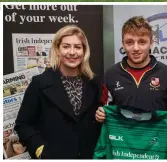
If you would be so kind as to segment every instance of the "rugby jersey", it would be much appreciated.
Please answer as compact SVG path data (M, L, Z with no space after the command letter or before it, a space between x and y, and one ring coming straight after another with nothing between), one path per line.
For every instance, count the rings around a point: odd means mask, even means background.
M143 112L134 112L130 110L124 108L120 108L116 106L103 106L106 114L106 119L102 127L101 133L96 146L94 153L94 159L144 159L152 160L157 159L167 159L167 111L156 111L155 114L148 112L147 113Z

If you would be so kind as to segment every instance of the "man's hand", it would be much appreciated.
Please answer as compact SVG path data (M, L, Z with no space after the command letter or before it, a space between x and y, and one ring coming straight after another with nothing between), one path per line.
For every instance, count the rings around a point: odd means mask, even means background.
M104 122L106 115L104 110L103 107L99 107L98 110L97 110L95 115L96 121L100 122Z

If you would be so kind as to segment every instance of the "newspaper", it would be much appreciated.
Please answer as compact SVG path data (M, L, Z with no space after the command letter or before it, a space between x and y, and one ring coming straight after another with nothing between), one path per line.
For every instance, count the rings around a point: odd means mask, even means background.
M41 73L50 67L49 60L48 58L50 49L54 35L55 34L17 34L13 33L12 35L13 49L14 69L15 72L18 71L31 68L33 67L37 67L39 68L39 72Z
M30 155L28 153L25 146L24 148L19 142L19 139L16 132L14 130L15 120L16 118L21 105L24 94L27 87L30 83L32 79L32 77L39 74L39 71L37 67L29 69L6 75L4 75L3 80L3 96L4 94L3 101L3 143L4 149L3 147L4 153L4 158L11 159L30 159Z

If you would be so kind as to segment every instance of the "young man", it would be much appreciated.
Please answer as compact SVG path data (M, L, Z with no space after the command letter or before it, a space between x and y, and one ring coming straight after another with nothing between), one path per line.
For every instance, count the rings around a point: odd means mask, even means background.
M140 109L147 112L154 110L167 110L167 66L160 62L158 62L154 56L150 55L150 50L153 44L152 29L148 22L144 18L140 16L136 16L131 18L124 23L122 30L122 42L123 48L127 55L122 60L122 61L109 68L105 74L105 78L102 99L104 105L112 104L120 106L128 106L134 108ZM103 122L105 118L105 113L102 107L99 107L95 114L97 122Z

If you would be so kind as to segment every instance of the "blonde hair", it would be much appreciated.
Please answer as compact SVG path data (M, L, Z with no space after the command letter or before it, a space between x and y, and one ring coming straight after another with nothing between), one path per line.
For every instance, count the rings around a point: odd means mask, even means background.
M57 31L53 40L49 56L50 60L50 64L51 66L55 71L55 69L60 67L60 60L59 55L58 57L59 52L58 50L60 45L63 38L67 36L71 36L76 35L82 42L83 47L84 51L84 57L82 61L80 66L79 67L80 73L85 75L86 76L90 79L93 79L94 75L90 67L89 61L90 55L90 50L89 46L88 41L85 34L84 33L78 26L74 25L68 25L64 27Z
M122 28L122 41L123 39L125 34L129 33L135 35L143 36L144 35L149 35L151 40L152 40L152 30L151 26L150 26L148 21L142 16L135 16L127 20L124 24Z

